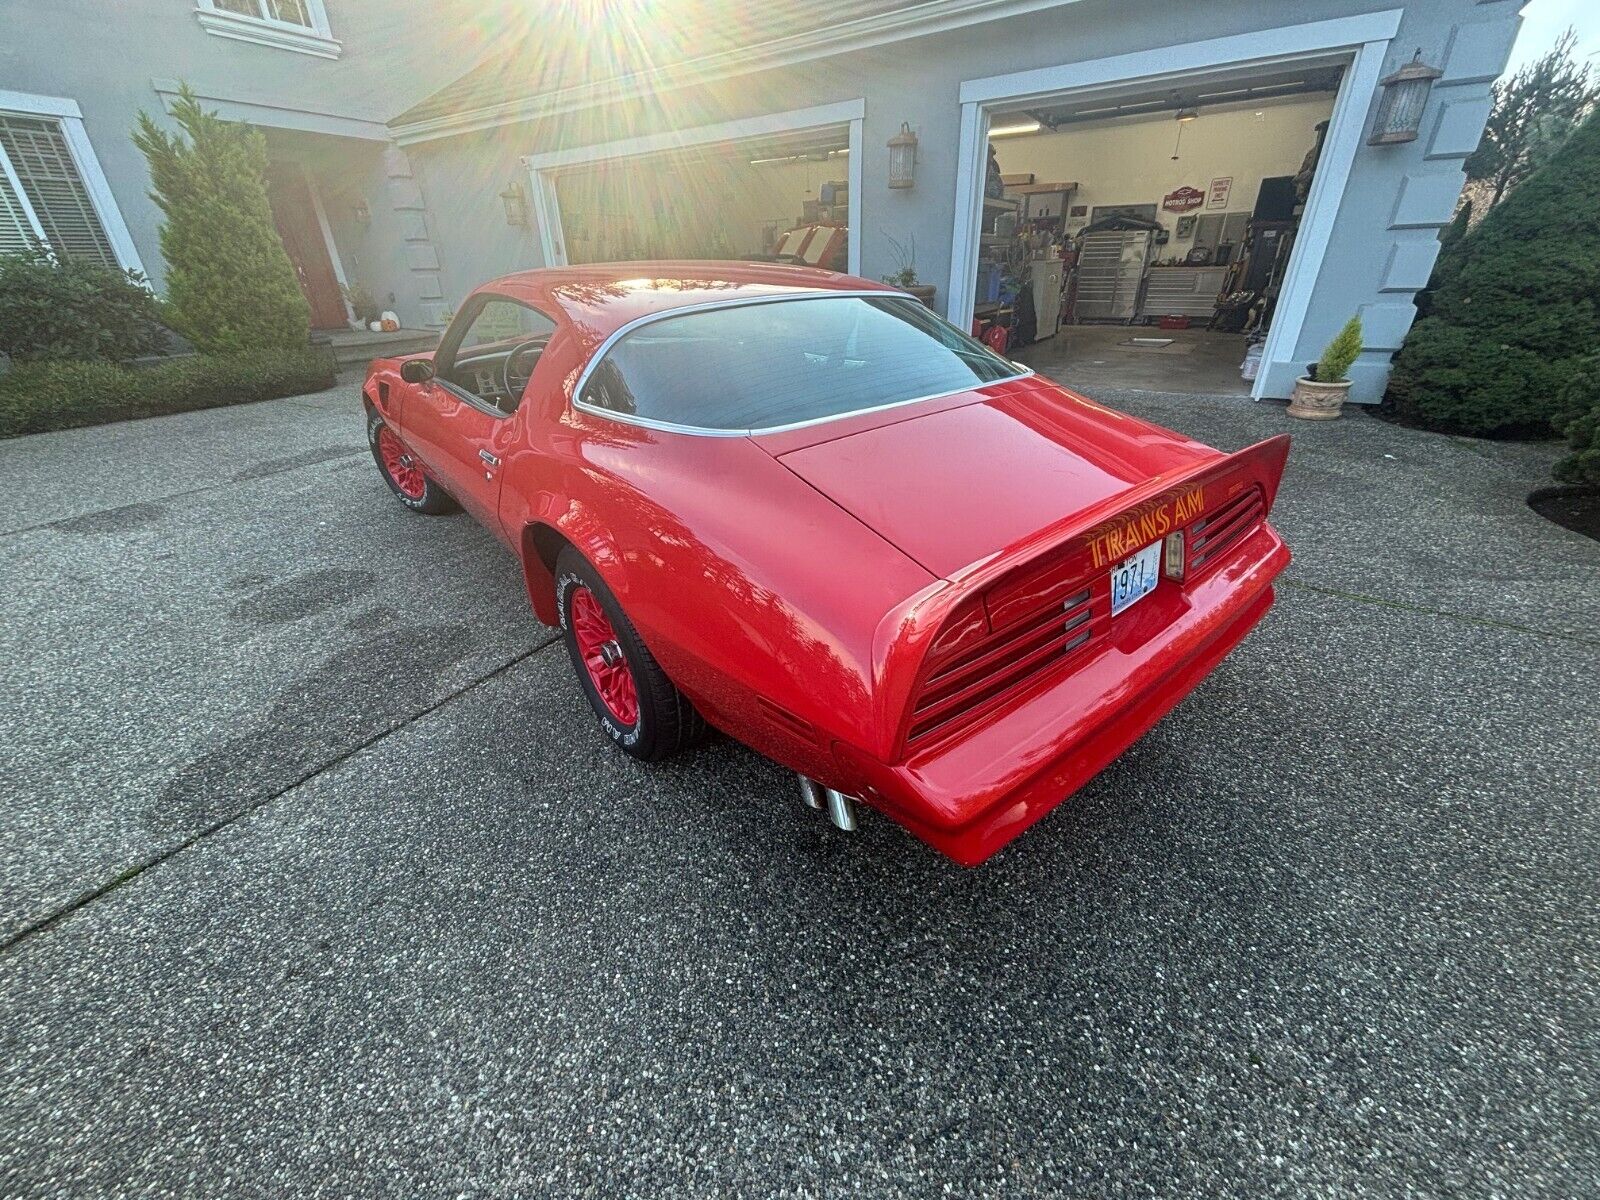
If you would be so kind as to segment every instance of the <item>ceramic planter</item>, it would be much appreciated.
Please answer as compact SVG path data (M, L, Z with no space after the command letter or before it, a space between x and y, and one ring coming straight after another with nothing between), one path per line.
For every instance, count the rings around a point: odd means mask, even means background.
M902 289L921 301L927 307L932 308L937 290L936 285L922 284L913 284Z
M1321 382L1305 377L1297 379L1287 411L1290 416L1308 420L1332 420L1340 417L1342 406L1352 386L1349 380L1336 383Z

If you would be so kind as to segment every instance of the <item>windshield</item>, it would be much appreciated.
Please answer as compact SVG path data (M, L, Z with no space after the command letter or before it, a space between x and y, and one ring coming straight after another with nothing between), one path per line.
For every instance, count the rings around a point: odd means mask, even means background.
M908 297L841 295L725 306L652 320L622 337L593 369L579 397L585 405L627 416L721 432L771 429L952 392L1020 375L1022 371Z

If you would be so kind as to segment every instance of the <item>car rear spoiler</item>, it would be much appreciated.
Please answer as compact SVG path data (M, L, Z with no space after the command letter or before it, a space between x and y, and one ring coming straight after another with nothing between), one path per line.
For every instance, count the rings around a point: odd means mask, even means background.
M925 657L953 613L1008 578L1030 577L1036 569L1075 575L1108 568L1128 554L1216 510L1250 487L1260 488L1265 515L1271 512L1291 445L1289 435L1279 435L1234 453L1159 475L1039 529L999 551L948 575L891 612L879 625L875 639L875 659L880 669L878 694L881 720L898 725Z

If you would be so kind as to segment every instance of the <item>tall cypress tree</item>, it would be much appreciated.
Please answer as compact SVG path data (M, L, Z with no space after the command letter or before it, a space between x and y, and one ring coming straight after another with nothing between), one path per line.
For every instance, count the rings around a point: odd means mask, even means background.
M252 349L305 347L309 331L309 309L273 221L265 184L266 143L259 131L206 112L186 85L171 108L182 134L169 134L141 111L134 140L149 162L153 188L151 195L166 217L159 235L165 260L168 309L173 325L204 352L222 352Z
M1432 428L1484 436L1549 436L1560 413L1562 391L1600 341L1600 211L1593 198L1600 193L1600 115L1590 116L1554 157L1500 203L1452 249L1449 272L1432 293L1430 314L1415 324L1396 358L1388 399L1401 416Z

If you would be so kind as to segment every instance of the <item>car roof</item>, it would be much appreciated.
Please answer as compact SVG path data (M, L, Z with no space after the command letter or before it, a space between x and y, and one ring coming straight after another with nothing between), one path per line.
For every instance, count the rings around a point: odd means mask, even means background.
M538 269L508 274L477 289L522 300L549 313L559 309L575 331L592 348L621 327L644 315L703 304L788 295L813 295L836 291L878 291L903 295L889 285L815 268L755 262L655 260Z

